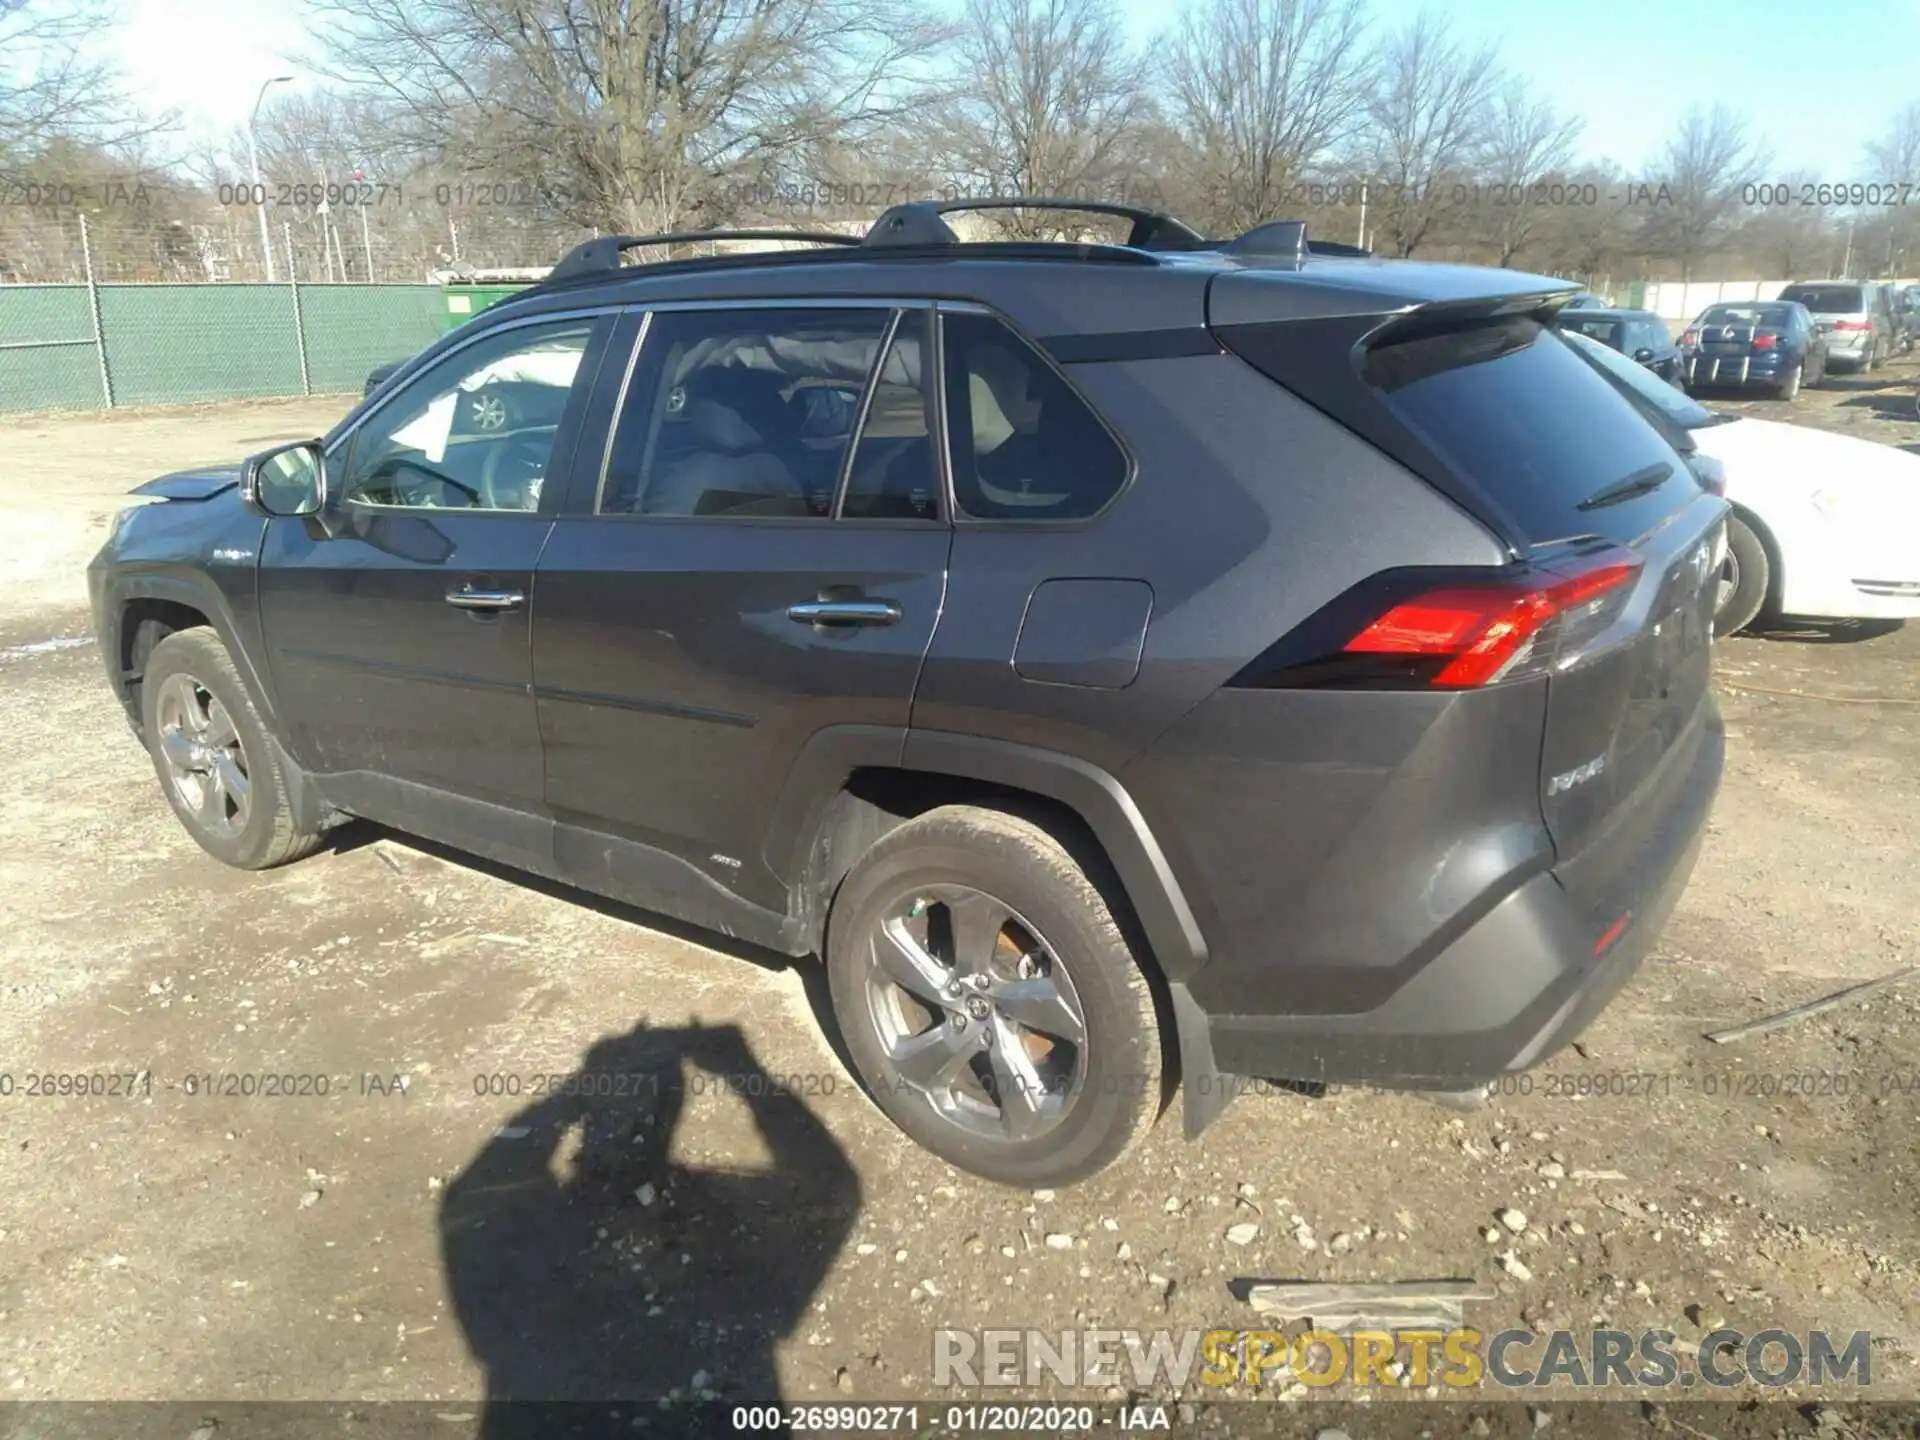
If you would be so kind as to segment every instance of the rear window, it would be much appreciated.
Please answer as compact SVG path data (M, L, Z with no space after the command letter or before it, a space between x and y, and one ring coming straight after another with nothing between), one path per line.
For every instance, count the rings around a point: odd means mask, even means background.
M1616 350L1624 348L1622 322L1616 320L1584 319L1576 315L1563 318L1562 327L1567 330L1584 335Z
M1703 326L1725 326L1786 328L1791 320L1791 311L1787 306L1779 304L1725 305L1711 307L1703 313L1698 323Z
M1532 544L1597 532L1618 540L1636 538L1685 500L1692 487L1672 483L1684 474L1682 460L1638 410L1557 335L1530 317L1510 317L1394 340L1368 350L1363 374L1391 411L1457 473L1499 506ZM1664 466L1673 467L1667 483L1642 495L1585 511L1580 504L1629 477Z
M1780 295L1781 300L1796 302L1816 313L1857 313L1867 309L1862 288L1856 285L1801 285L1787 287Z

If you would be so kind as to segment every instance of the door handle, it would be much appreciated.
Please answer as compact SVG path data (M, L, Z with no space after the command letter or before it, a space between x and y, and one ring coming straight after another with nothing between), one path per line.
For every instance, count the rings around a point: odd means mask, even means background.
M454 590L449 590L444 598L449 605L472 611L495 613L516 609L524 604L525 597L523 592L516 590L477 590L470 585Z
M796 622L824 626L884 626L896 623L904 616L901 607L894 601L882 599L834 599L799 603L787 608L788 618Z

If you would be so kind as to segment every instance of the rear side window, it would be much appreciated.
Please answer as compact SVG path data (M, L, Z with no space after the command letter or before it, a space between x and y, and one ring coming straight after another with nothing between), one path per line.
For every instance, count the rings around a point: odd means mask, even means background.
M1615 539L1633 538L1684 501L1684 487L1669 483L1629 499L1585 509L1581 506L1632 476L1655 473L1662 464L1679 474L1679 457L1642 415L1563 340L1531 317L1509 317L1391 340L1368 351L1363 374L1387 406L1445 462L1507 513L1532 544L1598 532Z
M1111 433L1080 396L1044 358L996 317L974 313L946 313L941 316L950 451L956 500L961 512L978 519L1050 521L1084 519L1102 509L1126 483L1131 463Z
M1867 308L1861 287L1856 285L1806 285L1786 287L1779 299L1796 302L1816 313L1857 313Z

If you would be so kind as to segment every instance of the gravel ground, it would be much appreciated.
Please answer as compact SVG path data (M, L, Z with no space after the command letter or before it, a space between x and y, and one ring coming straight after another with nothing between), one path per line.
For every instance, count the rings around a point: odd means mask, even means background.
M1476 1279L1493 1294L1466 1309L1476 1329L1673 1329L1681 1352L1713 1328L1871 1331L1871 1385L1728 1392L1776 1404L1685 1409L1679 1388L1603 1409L1557 1387L1516 1406L1484 1386L1467 1409L1321 1403L1170 1415L1173 1426L1363 1436L1467 1433L1914 1434L1912 1412L1851 1409L1854 1400L1920 1400L1919 982L1733 1046L1702 1035L1913 964L1920 949L1920 628L1812 627L1727 641L1717 662L1731 758L1704 860L1658 952L1579 1046L1473 1114L1389 1094L1247 1094L1193 1147L1169 1116L1130 1162L1059 1196L1003 1191L956 1173L903 1140L856 1089L836 1055L818 978L806 967L364 826L312 860L265 876L223 870L180 832L99 673L79 573L125 489L163 470L323 429L344 400L17 420L0 437L0 526L10 538L0 588L0 1052L14 1089L0 1104L0 1397L21 1401L185 1401L121 1433L266 1433L235 1418L249 1401L428 1402L386 1417L443 1437L470 1433L487 1397L626 1398L664 1434L694 1399L780 1393L790 1403L999 1400L1007 1393L934 1389L934 1328L1259 1328L1234 1281ZM1920 449L1920 422L1896 419L1890 396L1916 372L1899 367L1751 410ZM133 1075L132 1096L28 1096L29 1075ZM1109 1427L1130 1390L1045 1384L1009 1393L1095 1402ZM1149 1387L1132 1399L1210 1401L1220 1392ZM1320 1398L1270 1380L1259 1395Z

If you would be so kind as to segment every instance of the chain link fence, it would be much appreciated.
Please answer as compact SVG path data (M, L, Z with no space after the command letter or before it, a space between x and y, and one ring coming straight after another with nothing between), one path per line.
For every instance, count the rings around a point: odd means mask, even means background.
M285 223L275 279L208 284L205 278L168 278L144 283L107 279L97 258L93 222L82 214L61 225L0 223L0 256L14 268L29 254L49 278L37 282L0 284L0 412L79 409L359 391L370 368L417 351L444 331L445 311L440 287L424 283L369 283L336 266L331 282L309 272L317 257L304 254Z

